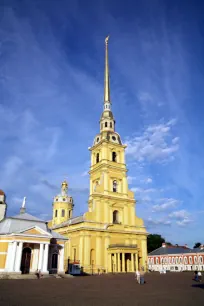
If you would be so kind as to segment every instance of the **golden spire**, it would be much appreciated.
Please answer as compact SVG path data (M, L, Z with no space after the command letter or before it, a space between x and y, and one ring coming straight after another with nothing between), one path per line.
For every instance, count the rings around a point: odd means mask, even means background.
M110 104L110 80L109 73L108 56L108 43L109 37L108 35L105 39L105 68L104 85L104 103L105 103L109 102Z

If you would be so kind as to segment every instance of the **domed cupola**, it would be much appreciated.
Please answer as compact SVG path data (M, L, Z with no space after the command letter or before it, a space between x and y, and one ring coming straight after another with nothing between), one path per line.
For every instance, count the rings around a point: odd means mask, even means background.
M61 193L54 197L53 206L53 222L52 220L53 225L57 225L62 223L66 221L71 218L72 218L73 208L74 206L73 199L72 197L68 195L68 183L65 181L63 181L61 185Z

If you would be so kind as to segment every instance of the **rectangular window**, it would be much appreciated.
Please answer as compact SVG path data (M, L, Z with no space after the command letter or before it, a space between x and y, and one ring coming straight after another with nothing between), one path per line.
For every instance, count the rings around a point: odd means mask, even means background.
M65 210L63 209L61 213L62 217L65 217Z
M57 210L55 210L55 217L57 217Z

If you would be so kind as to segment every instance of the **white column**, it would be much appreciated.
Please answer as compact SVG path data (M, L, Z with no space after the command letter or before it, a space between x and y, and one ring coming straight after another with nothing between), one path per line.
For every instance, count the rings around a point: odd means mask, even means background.
M9 269L9 268L11 261L12 256L13 244L14 243L10 242L8 244L7 254L6 261L5 269L8 273Z
M21 262L22 256L22 254L23 242L19 242L19 246L18 244L17 248L16 258L14 270L16 272L21 272L20 269Z
M47 271L48 265L48 256L49 248L49 244L45 244L44 254L43 258L42 273L48 273L48 269Z
M62 244L61 246L59 259L58 272L59 273L64 273L64 247Z
M38 263L38 270L41 270L42 269L42 265L43 255L44 250L43 245L44 247L43 243L40 243L40 249Z
M16 256L17 242L18 241L14 241L13 243L12 250L12 254L10 259L9 272L14 272L14 267Z
M30 271L32 272L36 272L36 271L38 268L38 262L39 250L38 245L35 245L33 251L32 267Z

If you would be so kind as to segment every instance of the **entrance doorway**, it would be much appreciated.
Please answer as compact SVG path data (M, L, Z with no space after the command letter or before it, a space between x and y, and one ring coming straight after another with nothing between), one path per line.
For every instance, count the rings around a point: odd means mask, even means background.
M23 249L21 263L21 268L22 274L29 274L30 270L30 266L31 254L31 249L27 247Z

